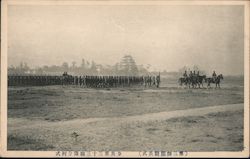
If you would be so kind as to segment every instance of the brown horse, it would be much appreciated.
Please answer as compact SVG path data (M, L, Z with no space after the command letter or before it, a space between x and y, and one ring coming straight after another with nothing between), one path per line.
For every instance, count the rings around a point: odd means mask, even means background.
M223 78L223 75L221 74L217 76L218 77L212 78L213 77L206 78L207 87L211 87L211 83L214 83L216 87L217 89L217 87L220 88L220 83Z
M189 81L188 77L183 77L179 78L178 82L181 87L183 84L186 86L189 84Z

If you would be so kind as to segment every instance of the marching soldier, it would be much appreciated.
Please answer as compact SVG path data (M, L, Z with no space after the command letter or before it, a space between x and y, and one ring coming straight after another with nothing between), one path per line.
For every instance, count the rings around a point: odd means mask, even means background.
M157 88L159 88L160 82L160 72L159 74L156 78L157 86Z
M155 76L151 77L154 79L152 79L153 81L153 85L156 85L156 77Z

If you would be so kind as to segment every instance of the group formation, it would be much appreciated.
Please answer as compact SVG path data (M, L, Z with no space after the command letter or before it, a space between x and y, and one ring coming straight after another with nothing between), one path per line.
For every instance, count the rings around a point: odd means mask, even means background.
M207 83L207 87L211 87L211 84L215 84L216 89L218 86L220 89L220 83L223 78L223 75L221 74L217 75L215 71L213 71L213 73L211 77L207 77L206 75L200 75L199 71L197 71L197 73L194 71L190 71L190 72L188 75L187 72L186 70L183 75L183 77L179 78L179 84L182 86L186 86L190 88L199 88L204 87L203 82Z
M101 76L87 76L89 75L81 76L75 76L67 74L67 72L64 72L62 76L36 76L32 75L26 76L28 75L22 76L8 76L8 85L11 86L21 86L26 85L35 86L56 85L75 85L84 87L89 88L100 88L119 87L125 87L138 86L151 87L156 86L154 87L159 87L160 83L160 75L154 76Z

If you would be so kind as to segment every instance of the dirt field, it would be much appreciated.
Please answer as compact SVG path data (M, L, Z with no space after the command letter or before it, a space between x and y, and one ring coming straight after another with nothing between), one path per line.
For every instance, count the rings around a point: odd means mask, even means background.
M186 89L174 87L165 87L158 89L131 88L129 89L122 88L110 89L89 89L70 86L69 87L55 86L48 86L44 87L10 87L8 90L8 150L125 150L130 151L155 149L166 150L207 151L223 150L238 151L243 149L243 106L244 100L243 91L243 87L228 87L220 89ZM76 138L72 137L73 131L80 135Z

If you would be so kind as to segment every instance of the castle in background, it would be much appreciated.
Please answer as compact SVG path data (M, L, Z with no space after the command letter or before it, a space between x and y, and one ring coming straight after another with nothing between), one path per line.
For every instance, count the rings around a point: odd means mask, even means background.
M68 74L75 75L97 75L101 76L105 75L109 75L113 76L117 75L124 76L130 76L147 75L151 73L147 70L147 69L142 66L144 65L137 65L136 62L131 55L126 55L121 58L120 62L112 66L113 65L106 65L96 64L93 60L90 64L90 62L85 60L86 59L82 59L82 62L80 66L77 66L76 62L73 61L71 65L70 66L67 62L63 62L61 66L54 65L50 66L46 66L33 68L30 68L27 63L25 63L21 62L19 66L12 66L8 67L8 74L11 75L62 75L63 72L68 72Z

